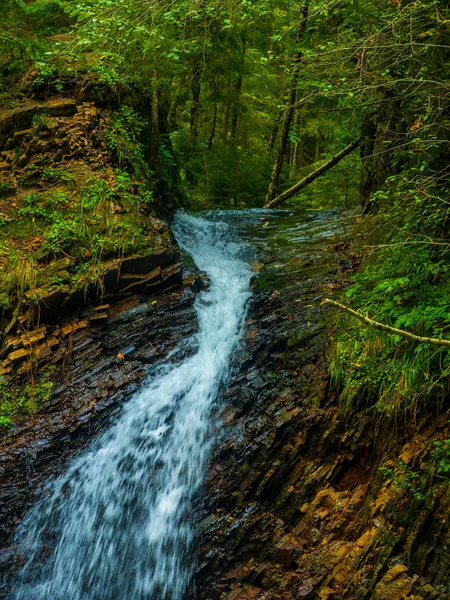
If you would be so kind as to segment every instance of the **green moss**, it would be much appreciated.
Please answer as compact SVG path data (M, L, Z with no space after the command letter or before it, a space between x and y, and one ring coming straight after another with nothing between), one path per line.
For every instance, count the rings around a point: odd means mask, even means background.
M12 423L15 416L19 414L30 414L50 400L51 395L54 388L54 384L53 380L54 372L54 368L48 368L34 381L30 381L23 383L19 383L16 381L6 381L0 378L0 427L9 427Z
M141 139L145 126L144 120L130 107L123 106L116 112L112 115L111 121L106 130L106 141L108 146L113 152L120 167L128 167L137 178L145 177L149 177L150 173L148 165L145 159L145 149Z
M30 193L16 198L7 223L0 227L0 263L4 265L4 275L0 280L1 308L5 311L25 298L38 298L57 286L68 285L70 289L78 289L98 280L107 268L106 264L114 258L145 251L155 248L155 232L146 226L145 215L153 202L151 190L146 182L134 182L130 174L123 169L107 169L107 175L94 173L85 165L79 163L69 169L45 169L42 174L46 179L57 183L51 189Z

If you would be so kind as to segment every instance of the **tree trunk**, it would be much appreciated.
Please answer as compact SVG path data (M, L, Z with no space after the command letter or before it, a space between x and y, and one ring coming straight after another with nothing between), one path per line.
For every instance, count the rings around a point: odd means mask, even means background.
M196 64L193 68L192 77L192 102L190 114L190 133L192 137L197 138L199 131L199 122L200 104L201 82L202 69L200 65Z
M227 81L226 88L227 92L226 97L224 113L222 125L222 136L224 141L227 141L228 137L229 124L230 104L230 92L231 82L229 78Z
M302 168L305 162L304 159L304 142L300 141L297 152L297 156L296 169L297 171Z
M235 141L237 132L238 116L239 107L238 106L240 95L242 87L242 75L239 75L237 80L235 89L236 93L236 98L232 113L231 130L231 140Z
M233 107L231 127L231 139L233 142L236 140L238 120L242 87L243 77L243 70L245 61L246 43L245 38L243 41L241 70L240 71L236 82L235 91L235 95Z
M180 103L180 96L176 91L170 98L169 105L168 103L167 122L168 122L170 131L175 131L177 124L177 110Z
M207 146L208 150L211 150L213 145L216 130L217 124L217 116L218 110L217 101L215 98L214 103L214 105L213 118L211 130Z
M298 111L295 111L294 116L295 140L294 144L292 145L291 152L291 158L290 167L291 165L290 177L293 181L296 175L297 165L298 141Z
M267 156L270 157L273 152L280 128L284 112L284 109L281 107L285 99L285 93L280 95L279 102L277 105L277 110L273 125L268 138L267 151Z
M320 155L320 137L318 131L315 136L314 158L314 160L315 164L316 163L319 161Z
M290 90L283 117L279 134L278 143L275 152L276 152L270 181L266 197L266 204L272 200L275 196L281 170L289 133L292 116L296 99L296 90L298 78L298 73L296 69L293 74L293 79Z
M288 139L289 132L296 102L297 88L300 66L300 62L302 55L301 51L297 51L294 56L293 65L292 78L279 134L278 143L276 148L274 162L270 181L266 197L266 205L270 203L275 196ZM309 5L309 0L305 0L302 13L302 19L297 34L297 44L299 44L305 32L308 17Z
M160 133L159 128L159 103L158 80L158 74L157 70L153 70L152 75L152 95L151 118L151 141L149 159L150 168L154 167L156 163L159 146Z
M339 153L323 164L317 169L304 178L299 182L272 200L264 205L264 208L272 208L287 200L295 195L313 181L332 167L339 163L344 158L360 145L362 138L362 136L354 140Z
M267 153L268 157L270 157L273 151L277 137L280 125L282 114L279 110L274 124L272 128L268 142L268 146Z
M361 169L360 190L361 202L364 214L376 213L379 208L377 201L372 198L374 192L382 188L388 176L395 172L395 168L392 164L392 154L390 148L395 146L402 137L402 129L403 123L401 113L401 101L393 101L386 97L386 102L381 105L382 108L365 116L362 123L361 132L365 137L365 141L361 148Z

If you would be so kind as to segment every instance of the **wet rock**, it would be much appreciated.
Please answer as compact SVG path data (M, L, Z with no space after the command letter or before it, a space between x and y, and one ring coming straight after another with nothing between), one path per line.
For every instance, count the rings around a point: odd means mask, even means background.
M447 525L441 524L441 515L450 509L450 500L436 492L434 508L424 506L416 516L407 516L412 509L405 492L389 480L383 486L379 468L389 451L394 466L401 457L415 469L439 435L450 439L450 427L433 414L391 437L389 425L376 429L372 417L356 413L343 416L329 381L327 359L328 337L334 313L320 307L320 299L332 285L335 290L348 280L348 263L346 242L327 249L326 237L320 237L320 249L310 267L296 271L301 248L283 247L261 271L251 300L247 330L240 353L236 357L236 371L224 395L223 427L206 482L206 503L201 515L210 526L199 534L200 566L195 578L198 599L245 597L247 587L272 600L365 599L447 600L448 596L450 534ZM314 239L307 239L308 253L314 249ZM282 271L274 275L276 264L282 264ZM328 220L322 230L334 227Z
M91 310L85 318L62 326L58 352L61 352L60 371L52 397L46 405L39 408L32 418L24 417L0 434L0 527L0 575L4 584L0 591L0 599L7 594L7 582L17 565L9 559L14 553L13 534L26 508L36 501L48 480L62 472L73 455L108 427L115 413L136 389L151 367L165 357L180 341L193 334L197 325L193 305L195 296L187 286L180 290L158 297L157 308L152 305L153 298L135 297L120 305L108 307L109 316L101 326L92 327L93 313L102 311Z
M0 135L4 135L16 129L20 129L20 136L22 137L26 134L23 130L31 124L33 116L39 111L38 113L55 117L60 116L68 116L76 113L76 101L72 99L54 99L47 102L31 102L25 103L13 109L0 112Z
M196 276L193 281L191 285L191 289L196 293L197 293L205 289L206 285L204 280L205 279L200 276Z
M412 577L408 576L408 567L403 564L398 564L388 570L379 583L376 585L373 596L373 600L400 600L409 596L412 589L414 580L419 576Z

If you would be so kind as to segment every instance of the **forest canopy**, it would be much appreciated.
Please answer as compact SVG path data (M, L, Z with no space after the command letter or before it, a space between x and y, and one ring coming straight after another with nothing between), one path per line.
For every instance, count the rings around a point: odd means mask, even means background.
M270 184L278 193L309 172L322 161L333 156L362 131L368 138L362 153L366 156L361 189L364 203L380 201L371 195L403 161L417 169L416 180L428 176L428 170L446 144L445 103L448 92L447 66L448 18L445 2L357 1L302 2L231 0L159 2L143 0L102 0L79 2L71 0L38 0L26 3L19 0L6 0L5 23L0 37L3 97L14 97L14 88L19 96L26 80L36 89L45 85L62 89L69 81L82 76L82 86L100 84L113 87L121 104L136 90L150 102L155 97L176 151L186 188L194 198L209 198L213 203L262 204ZM361 165L355 154L332 172L333 187L319 180L312 190L304 191L309 199L326 195L330 204L356 198ZM278 173L272 172L278 160Z

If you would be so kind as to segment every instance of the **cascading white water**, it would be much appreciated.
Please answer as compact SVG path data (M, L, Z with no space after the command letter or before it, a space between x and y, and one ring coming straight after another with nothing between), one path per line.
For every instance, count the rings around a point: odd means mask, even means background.
M227 224L181 214L175 218L174 232L180 246L190 253L199 268L207 272L211 283L210 289L199 296L195 304L199 327L198 332L191 342L195 351L178 365L165 365L128 403L112 428L100 437L90 450L74 461L65 474L55 481L48 496L27 513L17 540L28 558L14 585L11 600L181 600L188 584L193 566L188 554L193 540L194 528L189 516L193 501L201 486L212 439L212 409L221 385L228 375L231 355L241 336L251 273L248 264L239 256L243 248L231 241Z

